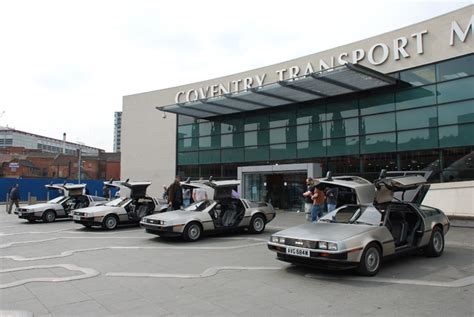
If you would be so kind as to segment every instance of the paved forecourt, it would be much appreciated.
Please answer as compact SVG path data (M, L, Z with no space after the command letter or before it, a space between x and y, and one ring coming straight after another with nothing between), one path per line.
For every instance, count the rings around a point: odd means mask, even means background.
M238 233L206 237L195 243L186 243L178 239L164 240L146 233L140 227L124 227L111 232L100 229L90 230L69 221L30 224L12 215L0 214L0 310L27 310L38 316L93 315L216 315L221 316L256 315L401 315L442 316L446 315L467 316L474 314L474 229L467 227L452 227L446 238L446 251L439 259L413 255L385 263L377 277L359 277L350 272L333 272L297 267L275 260L275 254L267 250L266 243L271 233L304 222L304 215L300 213L282 212L268 225L264 235Z

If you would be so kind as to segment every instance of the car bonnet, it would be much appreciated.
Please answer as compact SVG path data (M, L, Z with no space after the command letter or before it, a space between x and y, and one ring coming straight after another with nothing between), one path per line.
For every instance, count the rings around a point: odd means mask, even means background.
M176 222L185 221L190 217L200 212L193 211L179 210L173 210L175 211L170 211L153 215L147 216L147 218L156 220L169 221Z
M53 209L62 208L61 205L52 203L38 203L40 204L31 205L23 207L21 207L22 209L31 210L45 210L51 208Z
M374 229L377 226L371 226L359 224L322 223L314 223L312 224L308 223L283 230L276 233L274 235L288 238L318 241L327 241L334 242L341 241Z

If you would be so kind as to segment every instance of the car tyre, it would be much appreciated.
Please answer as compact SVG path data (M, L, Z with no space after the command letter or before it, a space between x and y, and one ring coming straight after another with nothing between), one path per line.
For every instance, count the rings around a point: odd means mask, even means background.
M265 224L266 226L265 220L263 216L259 214L255 215L251 218L251 219L249 227L249 231L250 233L259 234L263 233L265 229Z
M187 224L183 232L183 239L186 241L193 242L198 241L202 233L202 229L201 225L197 222L192 222L188 224Z
M356 270L359 275L368 276L373 276L377 274L380 269L382 261L382 253L380 247L375 243L369 243L364 250L360 261L358 266Z
M104 219L102 225L103 228L109 230L113 230L117 228L118 224L118 218L114 215L107 215Z
M44 212L42 216L43 221L49 223L54 222L56 217L56 213L52 210L48 210Z
M439 257L443 253L445 244L443 232L440 227L434 227L432 231L431 237L428 245L425 249L425 255L429 257Z

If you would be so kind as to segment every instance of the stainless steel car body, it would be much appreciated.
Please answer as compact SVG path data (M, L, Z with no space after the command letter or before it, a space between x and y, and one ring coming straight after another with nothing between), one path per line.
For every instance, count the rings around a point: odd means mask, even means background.
M45 203L41 203L18 208L15 212L20 219L26 219L30 221L34 221L42 219L46 221L53 221L57 218L67 218L72 214L73 210L85 207L94 206L99 206L104 204L107 202L105 198L96 196L88 195L85 194L86 188L86 184L55 184L51 185L46 185L47 190L58 190L62 192L62 195ZM45 212L50 212L45 220L44 218Z
M112 182L105 182L104 186L113 187L119 190L121 196L101 206L79 209L74 212L73 218L74 222L79 223L87 227L98 226L102 226L108 229L114 229L118 224L131 223L139 223L142 217L153 213L166 211L167 205L165 201L147 196L145 191L152 182L127 182L116 181ZM107 223L107 219L111 220Z
M440 256L444 247L444 236L449 228L449 221L445 214L438 209L409 202L392 200L395 191L417 190L426 180L420 176L409 177L383 178L372 184L367 181L362 185L360 180L348 181L349 177L339 177L328 180L322 179L319 186L341 186L352 189L358 196L357 202L365 201L365 204L343 205L325 216L316 223L297 226L275 233L268 243L269 249L277 252L278 259L289 262L313 266L320 266L336 268L358 267L365 265L367 260L366 256L368 247L379 250L380 260L397 254L419 249L432 248L433 234L441 234L438 249L434 256ZM369 190L360 191L361 186L368 187L367 183L374 187L372 203L366 203L371 195ZM371 275L376 274L380 265L371 272L365 272L362 274ZM360 197L360 192L366 196Z

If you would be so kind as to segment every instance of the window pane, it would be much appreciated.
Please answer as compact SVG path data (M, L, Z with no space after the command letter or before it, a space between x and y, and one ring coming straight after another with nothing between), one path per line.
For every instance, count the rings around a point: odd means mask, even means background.
M395 113L387 113L385 114L373 115L360 118L361 122L360 131L361 134L378 133L378 132L395 131Z
M220 146L220 136L218 135L213 136L201 137L199 139L199 149L204 149L219 148Z
M297 127L294 126L285 128L270 129L269 131L270 143L280 143L295 142L296 140L296 128Z
M474 77L466 78L438 84L438 103L442 103L472 98L474 98Z
M274 112L270 113L270 118L269 127L272 128L281 127L285 127L291 125L295 125L296 121L296 111L294 110L290 110L288 111Z
M245 157L245 161L268 161L269 155L268 146L251 146L253 147L248 147L244 149Z
M270 145L270 160L291 159L295 159L296 157L296 143L289 143L285 144L274 144Z
M190 124L192 125L180 126L178 128L178 138L197 137L198 135L198 125L196 124Z
M372 180L377 179L382 169L386 169L390 171L397 171L397 153L380 153L376 154L364 155L362 157L362 172L364 176L368 179Z
M268 134L268 130L263 130L265 131L257 131L245 132L244 135L244 145L247 146L253 146L257 145L268 144L269 139Z
M342 174L346 174L344 175L350 174L359 173L360 169L360 164L358 156L346 156L342 157L331 157L328 161L328 168L332 173L333 175Z
M383 112L391 111L395 110L395 93L386 93L388 94L373 95L365 97L360 98L359 102L360 112L361 115L365 115Z
M199 163L203 164L210 163L219 163L220 161L220 151L218 150L213 150L209 151L200 151L199 154Z
M470 180L474 179L474 152L472 147L464 147L460 148L452 148L443 150L443 155L444 167L442 175L444 181L455 181Z
M436 78L435 73L435 66L433 63L432 65L424 66L400 72L400 80L407 82L414 86L419 86L427 84L434 83Z
M327 104L327 120L336 120L344 118L353 117L358 115L358 104L356 98L352 98L347 100L339 102Z
M474 122L474 100L469 100L462 102L445 104L438 106L438 119L439 125L443 125L463 123Z
M229 133L242 132L244 123L243 124L243 119L227 119L229 120L225 120L221 121L221 132L222 134Z
M398 151L423 149L434 148L438 148L438 131L435 127L430 129L413 130L398 132Z
M213 178L217 178L221 176L221 165L202 165L200 169L200 176L205 179L209 179L211 175Z
M298 125L302 124L306 124L315 123L326 120L325 108L326 109L325 105L319 104L320 105L308 106L302 107L297 110L297 116L296 120Z
M297 152L298 158L324 157L326 156L326 141L324 140L320 140L316 141L311 141L301 142L297 143Z
M426 86L418 88L413 88L397 92L396 95L396 110L414 108L434 104L436 103L436 90L434 85Z
M437 175L436 176L432 174L429 178L430 182L434 176L439 178L439 173L436 172L440 170L439 169L439 150L431 150L429 151L417 151L403 152L399 153L400 161L400 170L405 171L415 171L424 170L428 171L430 170L435 171Z
M234 162L243 162L244 160L244 152L243 148L240 148L236 149L225 149L221 151L221 160L223 163Z
M179 139L178 142L178 151L181 152L186 151L190 151L197 150L198 148L199 139L197 138L188 138L186 139Z
M474 145L474 124L470 123L470 124L457 125L451 126L440 127L439 131L440 147L448 147L470 145Z
M326 140L327 148L327 156L341 155L358 154L359 152L359 136L354 136L356 137L351 137L335 139L330 139Z
M188 166L190 165L185 165L183 166L178 166L177 169L177 174L181 176L184 181L187 177L195 178L198 178L199 176L199 167L198 165Z
M359 133L359 122L358 118L354 118L350 119L342 120L327 122L328 132L328 136L329 138L336 137L343 137L353 135L358 135Z
M437 64L437 80L438 82L469 76L474 74L474 55L470 55L448 61L442 62Z
M250 116L245 118L244 130L247 131L260 130L264 129L268 129L268 115L264 114L266 115L256 115Z
M198 152L187 152L183 153L178 153L178 165L199 164L198 163Z
M397 129L399 130L419 128L429 127L433 127L437 126L437 111L436 107L427 107L429 108L416 109L404 111L400 111L396 113L397 121Z
M299 141L308 140L313 140L327 138L327 128L326 128L329 123L330 122L325 122L321 123L315 123L311 125L305 125L297 126L297 140Z
M196 123L198 122L198 119L193 117L182 115L178 115L178 125L183 125L187 124Z
M361 144L360 149L361 153L375 153L396 151L396 133L384 133L382 134L374 134L363 136L361 136Z
M244 134L242 133L237 133L233 134L225 134L221 135L221 146L222 148L231 147L240 147L244 145Z

